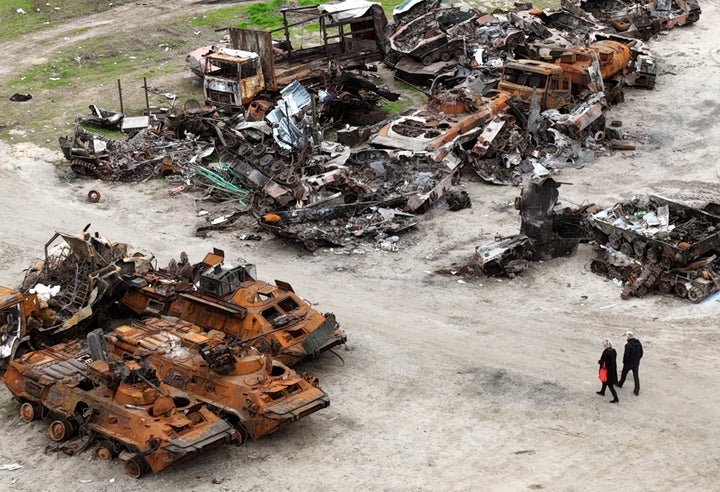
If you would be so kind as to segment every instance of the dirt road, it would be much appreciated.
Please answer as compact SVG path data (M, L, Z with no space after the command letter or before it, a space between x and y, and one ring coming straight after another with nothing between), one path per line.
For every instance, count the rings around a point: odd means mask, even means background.
M487 279L463 283L429 273L470 256L476 245L518 230L519 220L511 205L517 189L465 182L474 207L458 212L430 212L417 229L402 237L398 253L376 251L370 246L352 251L322 250L313 255L269 238L259 243L242 241L234 233L216 234L206 241L192 236L198 204L189 196L170 197L162 182L134 185L58 180L54 162L59 153L30 146L12 147L0 142L0 188L4 217L0 225L0 285L18 285L27 264L42 254L42 245L56 229L75 233L88 224L108 237L157 254L161 265L184 249L195 262L213 245L256 263L261 279L284 279L322 311L333 311L349 335L348 349L309 363L300 369L317 374L332 406L268 438L236 448L223 448L176 469L135 481L125 476L119 463L92 461L89 453L74 457L43 452L49 443L43 423L23 424L9 409L9 393L0 389L0 464L20 463L23 469L0 472L0 490L201 490L582 490L719 490L718 418L720 414L718 296L695 305L662 296L621 301L619 287L588 272L589 249L583 246L574 257L535 264L528 273L511 281ZM603 205L651 191L687 199L720 200L718 152L720 129L716 124L720 83L714 28L720 21L718 6L708 3L698 24L661 36L650 44L660 60L662 74L653 92L628 91L625 103L610 114L641 142L638 151L602 157L583 169L562 172L561 199L571 203L594 202ZM631 384L620 390L618 406L598 394L597 365L602 339L609 338L622 353L622 332L631 328L646 347L641 367L642 393L634 397ZM84 198L90 188L102 191L102 202L89 205Z

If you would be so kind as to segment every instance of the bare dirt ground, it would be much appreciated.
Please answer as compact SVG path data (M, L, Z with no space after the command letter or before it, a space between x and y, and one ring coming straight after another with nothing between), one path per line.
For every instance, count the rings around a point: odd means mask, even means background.
M427 490L719 490L720 345L718 300L712 297L697 306L661 296L621 301L619 287L589 272L590 249L583 245L574 257L536 264L524 276L511 280L486 279L463 282L429 272L468 258L478 244L518 231L519 221L511 202L519 190L464 181L474 206L459 212L429 212L419 227L401 238L399 253L375 251L371 244L355 251L321 250L313 255L269 237L258 243L239 240L239 233L215 233L208 239L193 237L198 205L190 196L169 197L166 183L131 185L57 179L58 150L0 143L0 192L4 217L0 224L0 284L14 286L23 278L22 269L42 255L42 246L55 230L78 233L87 223L109 238L155 253L161 265L184 249L197 262L213 245L257 264L260 278L287 280L322 311L333 311L349 335L348 348L339 352L345 362L329 354L300 368L318 375L332 406L270 437L238 447L222 448L175 469L135 481L125 476L119 463L93 461L88 453L73 457L44 452L49 442L43 423L24 424L15 415L7 390L0 389L0 464L19 463L24 468L0 472L0 490L49 490ZM625 104L610 111L641 144L636 152L604 156L582 169L562 173L561 199L568 203L594 202L606 207L621 199L650 192L686 199L720 200L719 125L720 69L716 30L720 17L717 5L703 2L700 22L651 41L663 72L654 91L627 91ZM645 345L640 397L632 395L632 383L619 390L620 404L612 405L598 395L597 360L606 336L623 352L622 332L631 328ZM142 18L137 12L166 2L147 2L114 13L113 23ZM94 187L104 196L99 204L86 203L86 192ZM39 47L51 46L64 35L56 28ZM2 53L16 56L3 44Z

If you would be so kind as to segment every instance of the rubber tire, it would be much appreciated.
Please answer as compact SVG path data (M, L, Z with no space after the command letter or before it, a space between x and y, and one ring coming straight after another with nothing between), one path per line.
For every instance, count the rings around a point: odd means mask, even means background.
M143 457L139 456L134 456L134 457L126 461L124 466L124 470L127 475L133 478L137 479L141 477L147 470L148 466L146 461Z

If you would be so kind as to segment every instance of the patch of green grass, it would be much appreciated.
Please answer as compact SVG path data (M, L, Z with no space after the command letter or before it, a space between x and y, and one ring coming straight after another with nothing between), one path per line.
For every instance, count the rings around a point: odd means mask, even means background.
M0 411L7 416L10 417L17 415L20 407L19 402L13 399L7 401L0 404Z
M412 105L412 101L400 99L393 102L389 102L382 104L382 108L388 116L391 116L400 113L408 108Z
M83 124L82 126L86 131L91 133L100 135L108 138L119 139L124 139L127 135L119 130L113 130L90 124Z
M94 52L86 56L78 54L73 57L55 59L52 63L34 66L24 73L16 76L8 82L8 86L24 86L26 91L35 92L56 89L67 86L79 80L83 81L109 79L117 75L122 75L133 70L133 66L138 59L146 59L155 55L155 52L140 52L132 56L121 55L107 56Z
M196 27L206 26L216 28L230 27L249 28L268 30L276 29L283 25L283 17L280 10L288 4L288 0L271 0L238 7L229 7L208 12L202 16L192 20L191 24ZM330 0L297 0L296 2L292 2L293 6L309 6L324 3ZM318 26L315 30L319 30Z
M240 7L229 7L210 11L199 17L197 17L191 20L191 25L195 27L202 27L206 26L216 28L233 26L243 15L244 16L248 6L242 6Z
M85 16L108 10L133 0L116 0L99 2L95 0L55 0L51 3L44 0L0 0L0 39L8 39L50 26L56 25L74 18Z

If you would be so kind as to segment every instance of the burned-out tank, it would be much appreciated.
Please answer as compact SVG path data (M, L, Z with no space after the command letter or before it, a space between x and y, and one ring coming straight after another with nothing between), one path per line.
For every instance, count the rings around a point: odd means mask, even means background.
M146 356L156 369L158 376L163 382L192 394L209 405L216 412L235 426L244 438L257 439L328 406L329 400L324 392L317 387L317 379L309 376L302 377L294 371L268 355L260 353L253 349L234 350L229 343L217 338L211 338L189 322L156 318L149 318L141 322L120 327L106 336L109 350L117 356Z
M255 265L239 260L235 262L226 262L222 251L216 250L194 267L177 269L181 274L158 271L135 277L128 281L128 289L122 300L123 304L137 314L162 314L177 317L195 324L207 330L217 330L235 339L250 342L261 351L272 355L287 365L292 365L346 342L346 336L332 313L321 314L297 295L289 283L277 280L274 285L257 279ZM197 285L187 282L188 275L198 281Z
M694 208L654 195L619 204L589 216L588 221L597 245L590 269L596 273L624 281L623 297L642 296L653 290L687 299L693 302L699 302L720 288L720 217L708 211Z
M93 442L97 443L94 453L97 458L110 459L117 457L125 463L125 472L136 479L149 470L156 473L182 460L188 459L200 452L228 442L239 441L238 431L189 394L166 385L158 379L154 369L145 361L110 359L105 360L86 349L78 340L27 354L11 361L3 380L14 397L21 402L20 417L27 422L42 418L50 421L48 430L50 439L59 443L70 452L80 452ZM102 346L96 337L95 347Z

